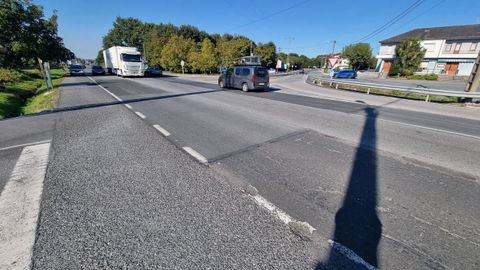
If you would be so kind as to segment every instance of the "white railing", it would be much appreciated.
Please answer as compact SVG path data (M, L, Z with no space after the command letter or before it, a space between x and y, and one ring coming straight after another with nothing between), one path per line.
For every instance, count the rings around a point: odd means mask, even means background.
M345 85L367 87L367 94L370 94L371 89L376 89L417 93L426 95L425 101L427 102L430 101L430 96L438 96L457 97L471 99L480 99L480 92L467 92L448 90L436 89L420 87L413 87L382 84L361 82L353 80L345 80L331 79L323 77L319 75L313 74L309 74L307 78L307 82L311 82L315 84L319 82L322 84L327 83L331 87L338 89Z

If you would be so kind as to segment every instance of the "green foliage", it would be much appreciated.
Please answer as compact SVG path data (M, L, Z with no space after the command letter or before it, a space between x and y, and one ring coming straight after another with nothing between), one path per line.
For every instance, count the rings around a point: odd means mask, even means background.
M372 57L369 62L368 67L370 69L375 69L377 65L378 59L374 57Z
M343 56L349 59L350 63L351 66L356 70L368 67L372 57L372 50L371 46L367 43L355 43L357 44L353 44L346 46L343 50Z
M218 57L213 43L210 39L206 38L202 42L200 50L196 49L191 50L188 58L188 62L190 63L193 72L211 73L212 71L215 72L218 66Z
M0 87L1 87L6 83L12 82L13 81L13 77L12 72L8 69L6 69L0 68Z
M173 35L168 41L163 48L161 55L161 64L165 69L176 72L181 72L181 60L185 61L185 68L188 69L191 67L188 61L188 57L191 51L195 48L195 44L193 40L184 38L177 35Z
M104 67L105 67L105 62L103 54L103 50L100 50L97 54L97 56L95 60L95 63Z
M23 113L30 113L40 111L48 108L52 108L55 104L58 91L57 90L46 92L48 90L38 70L31 69L18 71L14 70L9 70L11 80L7 83L4 84L5 88L0 90L0 119L4 118L17 116ZM64 69L51 69L51 75L55 89L59 86L66 72Z
M407 76L407 79L412 80L429 80L434 81L438 80L438 75L436 74L428 74L420 75L422 74L418 74L416 75L411 75Z
M57 14L55 10L50 18L44 18L43 8L28 1L14 0L0 0L0 60L1 58L0 66L7 67L20 67L28 64L32 64L36 63L37 58L51 62L67 60L71 52L63 46L63 41L58 35Z
M172 36L178 34L178 28L172 24L160 24L153 27L147 34L145 40L146 59L149 65L161 65L161 57L163 48Z
M394 69L399 75L406 76L412 75L416 71L417 71L425 54L425 49L422 48L418 39L410 38L403 41L395 47L396 57L394 63Z
M114 46L127 46L136 47L139 49L141 49L143 45L143 41L146 34L153 25L145 24L137 18L130 17L126 18L117 17L113 24L113 28L103 38L103 45L104 49Z
M18 116L19 115L21 111L21 107L23 104L22 99L15 95L16 94L8 93L4 93L0 92L0 119L1 119Z
M244 56L249 55L250 51L251 41L247 38L240 36L223 35L219 41L217 45L217 53L218 53L221 66L231 67L237 62L240 57Z
M270 68L274 68L276 65L277 58L276 51L276 47L274 43L273 42L269 42L264 44L260 43L256 46L254 50L254 54L257 55L261 56L262 64L263 65Z

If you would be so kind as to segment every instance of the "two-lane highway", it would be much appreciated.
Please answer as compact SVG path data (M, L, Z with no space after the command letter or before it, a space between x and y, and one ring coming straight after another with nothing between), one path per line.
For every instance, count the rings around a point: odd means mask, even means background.
M324 237L343 244L372 265L388 268L474 268L479 265L475 254L480 251L479 221L475 205L478 205L479 181L480 126L478 121L418 112L376 107L346 102L316 99L274 92L254 93L220 89L215 85L176 78L119 79L114 77L97 77L97 82L141 114L148 125L157 126L168 132L168 139L178 146L193 149L198 160L208 160L216 171L243 183L252 184L269 200L299 220L308 221ZM151 101L129 102L149 95ZM329 265L329 259L325 257L318 266Z
M167 76L159 78L119 78L111 76L67 78L61 88L60 111L44 115L1 121L2 141L0 150L2 198L14 199L11 179L25 171L24 160L29 160L29 153L44 160L47 147L36 145L51 144L38 214L38 225L29 222L36 230L34 243L22 247L27 254L30 248L32 269L114 268L191 268L356 269L477 269L480 265L477 256L480 252L479 185L480 124L477 120L382 106L370 106L365 103L316 98L286 93L277 84L268 92L242 92L238 90L220 89L214 84ZM298 90L311 85L293 84ZM33 128L23 131L25 121Z

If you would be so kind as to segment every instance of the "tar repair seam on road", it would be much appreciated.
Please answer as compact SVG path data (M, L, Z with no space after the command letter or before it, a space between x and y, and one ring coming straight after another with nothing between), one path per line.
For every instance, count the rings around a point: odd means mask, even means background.
M258 194L258 190L249 184L249 187L241 191L246 193L252 201L288 226L293 233L306 240L311 240L315 237L313 235L316 229L307 222L298 221L269 201L260 195ZM353 262L369 269L377 269L366 262L352 250L330 239L326 240L331 247ZM163 135L168 140L180 149L184 151L201 164L208 166L209 164L209 160L201 154L189 146L181 146L167 138L172 134L157 124L152 125L152 127ZM105 91L118 101L124 101L102 86L93 79L88 76L88 78L103 90ZM124 106L133 112L144 121L147 117L140 112L134 110L132 106L128 104ZM255 148L259 146L256 144Z

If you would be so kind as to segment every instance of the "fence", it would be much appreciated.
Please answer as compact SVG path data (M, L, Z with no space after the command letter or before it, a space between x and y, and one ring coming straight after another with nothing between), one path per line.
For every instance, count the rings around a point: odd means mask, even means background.
M433 89L431 88L417 87L399 86L383 84L360 82L353 80L342 80L323 78L319 75L308 74L307 81L316 84L319 82L322 84L329 84L329 86L338 89L347 86L358 86L367 88L367 94L369 94L372 89L375 89L406 92L413 93L417 93L426 95L425 101L428 102L430 101L430 96L435 96L458 97L468 99L480 100L480 93L476 92L466 92L449 90Z

